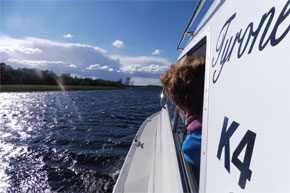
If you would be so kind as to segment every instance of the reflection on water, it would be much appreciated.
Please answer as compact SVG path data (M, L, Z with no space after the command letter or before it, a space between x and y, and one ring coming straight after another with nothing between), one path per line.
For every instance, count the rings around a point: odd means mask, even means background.
M160 110L159 99L160 90L151 88L106 91L55 92L13 93L0 93L0 192L111 192L115 181L115 175L120 169L135 133L146 117Z

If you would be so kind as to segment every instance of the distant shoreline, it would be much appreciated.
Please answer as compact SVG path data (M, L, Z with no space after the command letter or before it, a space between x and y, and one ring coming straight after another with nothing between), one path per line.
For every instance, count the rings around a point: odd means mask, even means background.
M108 86L85 86L67 85L62 86L56 85L0 85L0 92L25 92L44 91L72 91L99 90L111 90L124 89L120 87Z

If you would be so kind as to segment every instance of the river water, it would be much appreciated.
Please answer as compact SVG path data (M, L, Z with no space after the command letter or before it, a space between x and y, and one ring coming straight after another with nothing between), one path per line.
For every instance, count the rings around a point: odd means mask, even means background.
M38 92L0 93L0 192L111 192L117 177L135 134L142 123L147 117L161 109L159 102L160 88L133 88L124 90L53 92Z

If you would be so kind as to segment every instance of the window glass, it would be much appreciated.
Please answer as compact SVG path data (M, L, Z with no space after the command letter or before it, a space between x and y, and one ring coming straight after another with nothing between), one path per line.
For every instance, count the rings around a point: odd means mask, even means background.
M174 121L174 117L176 109L176 105L169 99L168 100L168 104L167 102L168 107L169 119L170 117L171 126L173 126Z
M197 181L191 166L187 161L185 161L182 150L182 145L184 140L186 136L186 131L187 133L185 122L185 117L179 112L177 108L176 107L175 118L175 123L174 127L173 134L174 139L177 152L178 161L180 169L181 177L183 185L184 191L185 192L198 192L198 181Z
M182 144L186 136L186 130L185 121L185 117L179 112L177 113L178 119L177 117L176 131L176 135L178 138L178 142L180 143L176 144L180 147L180 149L182 148Z
M187 125L185 124L186 120L186 119L182 114L178 112L178 108L176 108L175 111L174 116L174 120L172 125L173 127L173 135L175 143L180 171L182 180L182 183L184 188L184 192L198 192L199 180L199 174L198 170L199 166L192 164L185 160L184 155L182 151L182 146L184 141L187 136ZM206 58L206 37L204 37L187 53L185 57L194 57L192 58L198 57L196 58L202 57ZM171 118L172 116L172 112L170 114ZM190 137L186 139L191 139Z

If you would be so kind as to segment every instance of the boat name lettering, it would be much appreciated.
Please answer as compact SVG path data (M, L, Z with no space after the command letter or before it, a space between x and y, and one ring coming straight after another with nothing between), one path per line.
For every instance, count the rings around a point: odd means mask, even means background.
M231 161L236 167L240 172L240 175L238 183L241 188L245 189L247 179L249 181L250 181L252 173L250 169L250 165L254 147L256 137L256 133L252 132L253 131L248 130L245 134L236 148L233 153ZM217 157L220 161L221 159L222 151L224 148L224 166L229 173L230 173L230 139L236 130L239 126L239 123L233 121L229 127L228 126L228 118L224 116L224 120L219 144L217 153ZM242 161L238 158L242 151L246 146L245 156L244 154L244 160Z
M258 48L260 52L267 47L270 43L273 47L277 45L285 38L288 33L290 29L290 25L286 25L286 29L279 28L285 19L289 16L290 12L289 6L290 0L288 0L283 8L280 13L273 27L271 32L268 31L273 21L276 9L273 7L261 17L259 25L254 30L254 23L252 22L249 23L246 29L241 29L237 32L235 36L227 37L228 33L231 23L236 17L236 12L226 21L221 30L216 43L216 56L212 58L212 67L215 68L213 75L213 83L216 83L219 78L222 71L225 63L230 61L234 48L238 46L237 55L238 59L242 57L246 50L247 54L251 54L256 42L258 42ZM219 60L220 67L216 67ZM261 30L263 26L265 26L263 31ZM263 34L260 37L259 34ZM285 21L284 24L285 27Z

